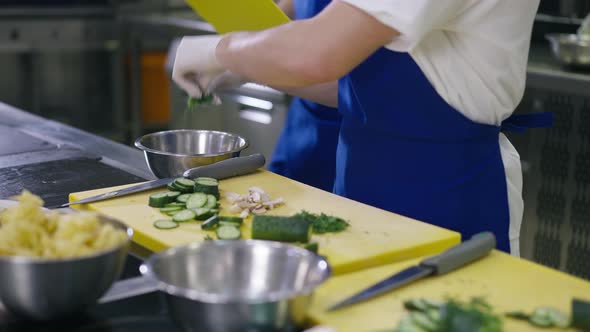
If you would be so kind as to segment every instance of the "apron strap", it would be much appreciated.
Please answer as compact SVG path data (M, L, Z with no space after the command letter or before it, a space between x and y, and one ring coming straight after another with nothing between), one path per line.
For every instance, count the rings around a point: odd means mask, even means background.
M502 122L500 131L510 132L523 133L528 129L535 128L552 128L553 126L554 117L552 112L542 112L544 113L521 114L514 114Z

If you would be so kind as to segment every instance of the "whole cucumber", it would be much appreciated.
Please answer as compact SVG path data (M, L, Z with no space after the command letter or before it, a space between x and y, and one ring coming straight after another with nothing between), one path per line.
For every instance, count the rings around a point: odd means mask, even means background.
M304 219L295 217L288 217L266 216L256 215L253 220L252 227L252 231L251 235L253 239L287 242L297 242L308 243L311 237L312 229L310 222Z

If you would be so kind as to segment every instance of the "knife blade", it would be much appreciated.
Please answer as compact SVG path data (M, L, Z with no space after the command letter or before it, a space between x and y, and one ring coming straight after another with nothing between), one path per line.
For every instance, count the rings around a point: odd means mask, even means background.
M264 166L265 162L265 157L261 154L254 154L249 156L232 158L221 161L208 165L196 167L188 170L183 173L183 177L189 178L204 177L212 177L220 180L223 179L251 173ZM109 199L157 188L164 187L177 177L172 177L155 180L129 187L119 190L113 191L90 197L76 201L66 203L52 208L63 208L73 205L90 203Z
M423 260L418 265L412 266L377 283L342 301L328 308L328 311L333 311L354 304L361 302L401 287L414 281L430 276L442 275L457 269L488 254L496 245L496 240L494 234L489 232L485 232L474 235L471 239L449 249L441 254Z

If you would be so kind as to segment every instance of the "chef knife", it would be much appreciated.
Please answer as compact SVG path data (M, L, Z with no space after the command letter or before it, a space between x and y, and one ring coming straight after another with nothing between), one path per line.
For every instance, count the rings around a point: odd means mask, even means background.
M331 311L364 301L412 282L425 277L441 275L457 269L488 254L496 245L496 240L494 235L488 231L474 235L471 239L451 248L439 255L425 259L415 266L410 267L369 287L362 291L330 307L327 311Z
M265 165L265 157L261 154L254 154L249 156L232 158L221 161L208 165L196 167L188 170L183 173L183 177L192 179L198 177L209 177L218 179L222 179L251 173ZM157 188L164 187L175 179L175 177L155 180L126 188L90 197L80 200L63 204L53 208L63 208L73 205L90 203L131 194Z

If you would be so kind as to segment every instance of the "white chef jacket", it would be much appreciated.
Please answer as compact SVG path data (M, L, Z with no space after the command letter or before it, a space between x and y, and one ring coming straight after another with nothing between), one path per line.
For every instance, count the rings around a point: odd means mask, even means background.
M401 34L385 47L395 51L409 53L441 97L450 105L474 122L498 126L512 114L524 94L527 61L533 22L540 0L342 0L370 14L384 24L398 30ZM507 138L501 133L499 139L502 160L505 168L510 215L509 239L512 255L520 256L519 238L523 212L522 185L522 173L519 154Z

